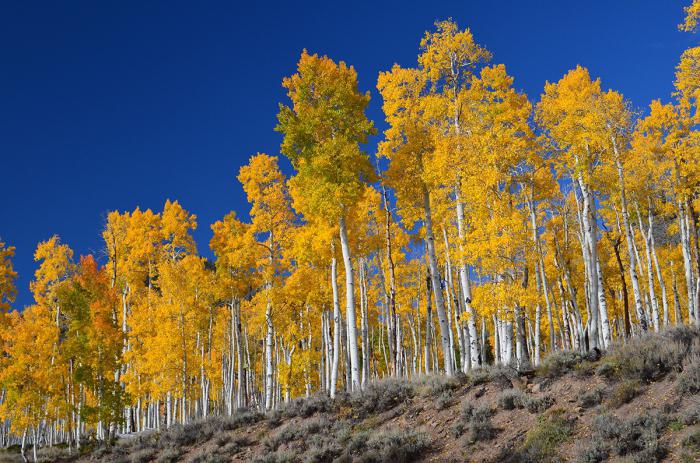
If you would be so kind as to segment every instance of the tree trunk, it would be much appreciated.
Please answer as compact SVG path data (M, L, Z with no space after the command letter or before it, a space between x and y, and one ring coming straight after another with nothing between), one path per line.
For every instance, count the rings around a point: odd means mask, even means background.
M346 281L346 319L347 327L348 347L350 358L351 380L351 390L356 390L361 387L360 366L357 343L357 332L354 299L354 279L351 253L344 216L341 215L339 222L339 231L345 271Z
M597 227L594 208L595 206L592 192L589 185L584 181L583 174L579 171L578 180L583 199L583 211L582 215L584 232L584 250L583 254L584 262L588 270L588 296L590 311L589 349L593 349L598 347L598 333L599 313L598 290L599 283L596 264L597 258Z
M435 247L435 241L433 232L432 215L429 194L426 188L424 188L423 196L424 201L425 221L426 235L425 239L427 247L433 291L440 330L441 343L443 352L444 371L448 375L453 375L452 364L452 352L450 351L449 328L442 291Z
M460 253L460 262L459 274L463 300L467 316L467 326L469 333L470 364L472 368L481 365L481 355L478 340L478 335L476 325L476 316L472 304L471 281L470 283L469 269L464 258L463 242L464 236L464 205L460 199L458 189L457 198L457 219Z
M336 391L341 347L341 316L338 291L337 278L337 262L335 257L332 258L331 273L331 282L333 294L333 315L334 327L332 351L332 362L330 380L330 397L334 399Z
M648 327L647 321L644 310L636 267L636 260L634 248L634 237L630 223L625 192L624 177L623 167L620 161L616 159L616 164L620 188L620 196L621 208L629 258L629 267L630 277L632 284L635 307L635 311L641 327L643 331L647 331Z

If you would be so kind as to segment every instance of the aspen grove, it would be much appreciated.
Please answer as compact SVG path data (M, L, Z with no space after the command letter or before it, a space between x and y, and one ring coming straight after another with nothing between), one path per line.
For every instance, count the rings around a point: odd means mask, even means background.
M111 211L103 228L104 254L79 257L56 235L38 245L34 257L38 265L30 287L35 302L22 310L10 310L15 297L14 247L0 241L0 415L0 445L47 446L63 443L77 450L89 440L108 440L121 434L164 428L246 408L272 410L292 398L320 393L333 396L363 389L368 382L387 376L407 378L436 373L453 375L489 364L509 364L521 370L537 366L550 353L561 350L600 351L634 336L680 324L700 324L700 46L684 51L676 68L675 91L666 102L656 100L641 114L624 97L579 66L547 85L536 103L517 89L504 64L494 63L490 52L466 29L447 19L423 35L415 67L395 66L379 74L376 86L388 127L372 153L367 139L378 132L365 113L371 94L361 92L353 66L304 51L293 74L282 81L288 97L279 107L277 131L282 135L281 155L289 159L294 173L285 176L278 157L258 152L236 174L250 205L246 221L233 211L211 225L213 260L199 256L192 234L198 219L177 201L167 201L162 210ZM700 0L694 0L680 29L693 33L698 27Z

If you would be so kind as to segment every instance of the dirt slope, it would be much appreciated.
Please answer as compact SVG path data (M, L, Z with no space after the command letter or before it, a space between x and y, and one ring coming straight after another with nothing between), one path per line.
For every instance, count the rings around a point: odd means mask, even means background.
M700 333L684 326L659 335L635 339L600 358L564 352L549 356L541 367L531 372L519 372L509 367L491 367L453 378L430 376L411 382L388 379L369 385L364 392L332 400L322 396L295 400L279 411L266 415L250 411L172 429L163 433L152 432L121 440L111 447L97 447L79 457L67 457L60 450L43 450L45 460L119 462L333 462L397 462L416 461L457 462L638 461L700 461L700 395L700 341Z

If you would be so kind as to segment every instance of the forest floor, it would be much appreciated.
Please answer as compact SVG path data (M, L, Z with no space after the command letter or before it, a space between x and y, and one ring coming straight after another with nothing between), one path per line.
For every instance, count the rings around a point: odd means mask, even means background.
M60 449L42 449L40 461L89 462L294 462L492 462L621 461L640 462L673 461L687 462L700 461L700 331L682 326L663 333L636 338L615 347L601 357L562 352L548 356L536 370L524 373L509 367L488 367L453 377L430 375L411 381L387 379L369 384L363 392L330 399L321 395L292 401L273 413L264 414L252 410L177 427L161 433L153 432L118 440L114 445L95 447L80 456L69 457ZM0 461L17 461L19 454L3 453Z

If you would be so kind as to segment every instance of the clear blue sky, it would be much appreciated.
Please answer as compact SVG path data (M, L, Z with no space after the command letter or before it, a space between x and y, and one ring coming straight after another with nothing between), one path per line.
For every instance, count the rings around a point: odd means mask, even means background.
M517 85L536 102L546 81L556 81L569 69L581 63L603 79L603 85L621 91L640 109L656 98L670 98L674 68L682 51L697 41L697 37L676 31L686 0L492 1L333 1L231 2L123 1L4 2L0 8L0 237L17 248L15 266L19 273L17 309L32 302L28 287L35 268L31 255L37 243L56 233L79 254L94 253L104 262L100 233L109 210L160 209L167 198L176 199L198 216L199 228L195 234L201 254L209 255L210 224L232 209L245 216L249 207L235 177L240 166L256 151L278 154L280 136L274 130L278 103L286 98L280 84L282 77L292 73L302 48L352 63L358 71L361 87L374 93L370 113L381 132L384 125L375 85L378 72L389 69L394 62L409 66L415 63L420 38L436 19L454 18L462 27L471 27L477 41L493 52L495 62L505 63Z

